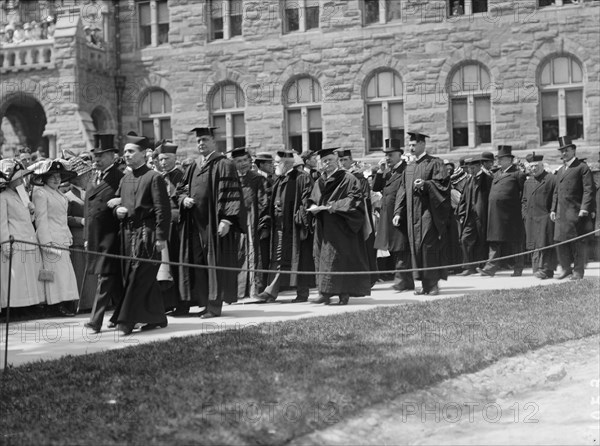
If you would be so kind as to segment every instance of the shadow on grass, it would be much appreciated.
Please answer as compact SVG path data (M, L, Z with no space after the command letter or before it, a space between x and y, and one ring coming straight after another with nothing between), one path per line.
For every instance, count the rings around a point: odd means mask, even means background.
M2 381L0 431L14 443L107 444L127 443L172 444L280 444L311 431L337 422L369 406L457 375L478 370L498 360L549 344L580 338L600 332L598 308L598 280L585 280L581 282L515 290L496 290L465 297L291 321L243 326L205 336L192 336L141 345L137 347L26 365L8 370Z

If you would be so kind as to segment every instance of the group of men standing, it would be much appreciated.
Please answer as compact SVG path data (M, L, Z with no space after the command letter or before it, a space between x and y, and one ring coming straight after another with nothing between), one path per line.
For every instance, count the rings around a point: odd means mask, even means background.
M165 307L174 315L187 315L192 307L199 306L202 319L221 316L223 302L231 303L245 297L257 297L260 302L274 302L284 288L296 289L295 302L307 302L310 288L316 285L320 295L315 303L329 304L331 297L338 296L340 305L346 305L352 296L366 296L377 279L376 250L389 250L396 270L394 289L400 291L415 289L415 280L423 282L415 294L438 295L440 279L446 279L452 218L457 218L464 261L469 263L462 275L478 272L492 277L500 266L497 258L529 248L539 248L556 240L568 240L588 228L582 222L592 212L593 184L588 167L574 157L575 146L563 137L560 148L565 164L555 177L536 166L529 181L514 165L510 146L499 146L497 158L500 170L491 173L492 153L464 160L470 174L461 192L455 216L451 203L452 182L442 160L426 152L427 135L409 131L410 157L403 156L401 140L385 140L385 158L374 178L372 190L383 194L378 226L374 226L369 183L360 172L351 172L352 152L331 147L317 151L322 167L320 174L303 166L303 161L293 149L258 155L255 165L271 164L275 169L252 170L252 157L244 147L232 150L230 159L215 149L214 128L193 128L200 157L182 173L173 162L176 146L164 141L157 149L162 174L147 167L144 153L151 147L148 138L128 134L123 156L128 168L124 175L114 164L116 149L111 135L97 135L94 153L98 173L88 188L85 211L87 250L99 253L88 255L88 272L99 275L97 294L88 327L96 332L101 330L103 316L112 295L117 307L110 321L127 335L140 322L143 330L166 326ZM582 278L585 246L580 242L559 247L558 254L564 277ZM549 250L534 255L534 269L538 278L552 277L555 261ZM160 260L181 263L166 273L170 285L161 281ZM514 275L521 275L523 262L518 255L514 263ZM106 258L106 254L123 254L127 259ZM530 157L533 165L541 160L535 153ZM154 263L139 261L152 258Z

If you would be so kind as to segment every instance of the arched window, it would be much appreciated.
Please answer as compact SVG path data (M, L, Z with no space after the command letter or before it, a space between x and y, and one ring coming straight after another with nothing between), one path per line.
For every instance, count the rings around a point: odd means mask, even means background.
M584 138L583 105L583 76L581 64L570 56L556 56L545 62L540 71L538 85L541 97L542 142L555 142L560 135L567 135L574 139Z
M378 71L369 78L366 85L365 96L367 123L367 147L370 152L383 149L385 139L395 138L401 141L402 146L404 146L404 120L403 97L403 85L401 79L398 74L390 70Z
M321 149L323 136L322 128L321 107L322 94L320 85L316 80L308 76L304 76L296 79L290 84L285 93L287 131L288 147L299 152L310 150L316 151Z
M454 71L450 82L447 86L451 104L452 138L452 147L474 147L491 143L491 124L490 77L486 68L479 63L467 63L459 67Z
M244 94L240 87L233 83L227 83L221 85L215 90L210 99L210 104L211 122L214 127L218 127L215 131L215 140L219 151L224 152L238 147L242 147L246 145L244 110L245 106L245 101Z
M162 89L151 89L143 96L140 106L140 126L141 134L149 138L154 138L155 141L162 139L172 139L171 118L171 100L169 95Z

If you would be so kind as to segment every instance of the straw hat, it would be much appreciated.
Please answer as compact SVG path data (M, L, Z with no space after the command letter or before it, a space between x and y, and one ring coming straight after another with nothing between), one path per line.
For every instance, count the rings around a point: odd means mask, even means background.
M29 170L33 172L32 183L36 185L43 185L47 177L52 174L57 173L61 174L61 182L67 181L77 176L77 173L70 170L69 162L62 159L50 160L52 159L45 159L30 165Z

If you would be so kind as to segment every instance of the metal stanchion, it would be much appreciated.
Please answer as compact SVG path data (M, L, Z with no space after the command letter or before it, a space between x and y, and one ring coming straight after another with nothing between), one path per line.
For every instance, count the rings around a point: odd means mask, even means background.
M9 237L9 249L8 272L7 302L6 313L6 326L5 341L4 368L3 373L6 373L8 366L8 339L9 333L10 311L11 284L12 273L12 269L13 247L15 240L11 234Z

